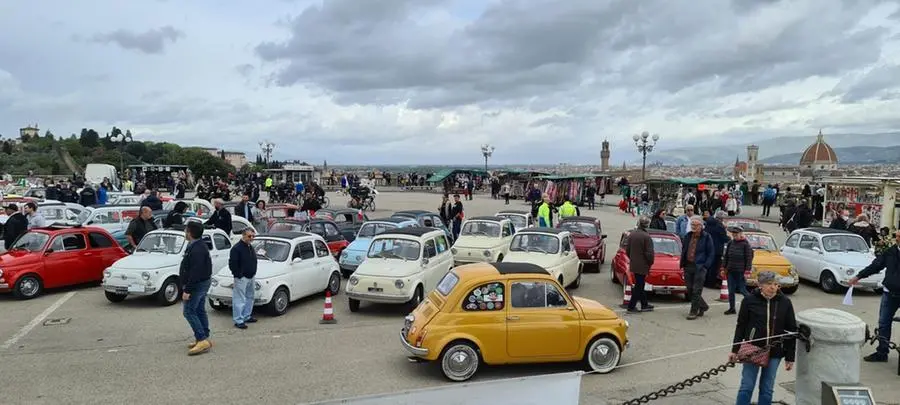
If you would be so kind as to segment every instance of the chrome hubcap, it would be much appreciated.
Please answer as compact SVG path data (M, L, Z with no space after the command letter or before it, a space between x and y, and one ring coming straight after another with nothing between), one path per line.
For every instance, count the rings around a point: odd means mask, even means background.
M282 293L280 293L276 298L276 309L280 312L284 310L287 306L287 300L286 296Z
M616 355L616 351L603 343L600 343L595 345L591 353L591 361L596 369L605 369L614 365Z
M444 367L448 374L450 374L458 378L463 378L473 374L477 365L477 355L469 347L459 346L451 349L444 362Z
M36 293L38 287L38 283L33 279L29 278L22 281L21 287L21 293L26 296L30 296Z
M177 293L177 288L175 284L174 283L170 283L166 285L164 295L167 301L174 301L176 297Z
M340 282L338 276L334 275L332 275L331 282L331 286L330 288L332 292L333 292L338 290L340 286Z

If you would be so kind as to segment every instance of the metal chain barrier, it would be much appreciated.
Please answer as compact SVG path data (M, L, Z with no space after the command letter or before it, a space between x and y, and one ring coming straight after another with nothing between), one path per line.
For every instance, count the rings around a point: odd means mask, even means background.
M880 336L878 327L874 329L874 333L871 333L868 324L866 327L866 334L865 341L871 345L875 345L883 340L887 343L889 349L895 351L900 355L900 346L897 344L891 341L886 337ZM900 363L898 363L897 375L900 375Z

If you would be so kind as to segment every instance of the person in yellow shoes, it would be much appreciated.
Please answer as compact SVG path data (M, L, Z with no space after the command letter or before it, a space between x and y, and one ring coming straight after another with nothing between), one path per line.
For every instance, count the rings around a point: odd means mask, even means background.
M537 219L539 227L553 227L552 218L552 213L553 209L550 204L549 194L542 194L542 202L538 209Z
M570 197L566 197L564 203L558 208L559 216L560 220L570 217L578 216L580 213L578 207L573 204Z
M207 292L210 288L212 269L211 258L206 244L201 240L203 233L203 225L198 222L189 222L186 226L185 234L188 244L180 266L180 273L179 280L182 284L183 315L194 333L195 343L189 345L189 355L196 355L208 352L213 344L209 339L210 334L208 317L205 309Z

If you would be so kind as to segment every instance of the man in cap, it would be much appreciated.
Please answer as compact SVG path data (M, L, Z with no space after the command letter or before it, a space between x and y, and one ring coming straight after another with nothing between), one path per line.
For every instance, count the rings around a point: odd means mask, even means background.
M753 250L748 240L744 236L742 226L730 226L727 231L731 234L731 241L727 244L722 261L722 269L725 279L727 279L729 309L725 311L725 315L731 315L736 314L735 305L735 294L739 293L746 297L748 293L746 287L745 272L751 272L754 254Z

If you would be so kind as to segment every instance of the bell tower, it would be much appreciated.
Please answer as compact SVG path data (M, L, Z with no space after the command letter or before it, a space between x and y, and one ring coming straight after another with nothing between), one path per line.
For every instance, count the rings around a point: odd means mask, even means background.
M750 180L760 180L758 173L758 152L759 148L758 145L747 145L747 168L748 176Z
M609 143L607 139L602 142L601 157L601 171L609 171L609 164L610 154Z

